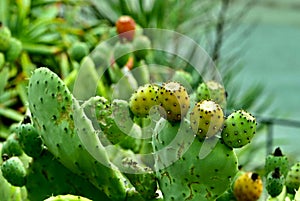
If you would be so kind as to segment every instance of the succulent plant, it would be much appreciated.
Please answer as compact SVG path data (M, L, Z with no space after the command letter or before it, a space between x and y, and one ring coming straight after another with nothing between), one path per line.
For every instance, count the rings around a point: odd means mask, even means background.
M290 168L286 177L285 183L287 190L288 193L295 194L298 189L299 189L300 185L300 162L297 162Z
M268 193L271 197L275 197L279 195L282 191L284 186L285 180L285 176L280 173L280 169L279 168L275 168L275 170L271 172L267 175L266 182L266 189Z
M65 195L62 195L52 196L44 200L45 201L90 201L92 200L83 197L69 194Z
M161 108L160 110L162 115L163 116L170 121L180 121L184 118L188 111L189 110L190 104L189 96L186 90L180 83L176 82L166 82L160 87L159 87L157 95L157 101Z
M279 168L280 174L284 175L285 178L289 170L289 162L287 156L283 155L281 150L280 147L277 147L274 152L273 154L270 154L266 157L265 162L265 175L266 175L270 174L268 173L273 171L277 168Z
M1 167L2 174L6 179L9 183L15 186L22 187L26 182L26 170L24 165L20 159L18 157L14 156L4 161Z
M191 113L190 114L190 119L191 125L195 133L202 139L208 138L214 136L219 131L220 131L223 125L224 120L224 116L223 111L219 105L213 101L203 100L202 100L195 105Z
M262 193L263 189L263 185L262 181L260 177L257 173L249 172L245 172L245 173L239 176L236 180L234 184L233 191L235 196L238 201L255 201L259 199Z
M1 23L3 22L0 22L0 23L0 51L5 51L9 48L10 44L11 32L8 27Z
M239 110L230 114L226 119L224 123L224 127L221 134L224 143L230 147L235 148L239 148L251 142L252 139L256 131L256 124L257 126L256 120L251 114L243 110Z

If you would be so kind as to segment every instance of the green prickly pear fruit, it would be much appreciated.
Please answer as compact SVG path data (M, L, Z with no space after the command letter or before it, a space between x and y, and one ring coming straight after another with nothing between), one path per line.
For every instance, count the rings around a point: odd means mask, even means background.
M149 38L147 36L141 35L142 36L137 36L133 41L133 47L135 51L134 52L135 57L139 60L145 59L148 54L149 51L151 47L151 42Z
M287 192L291 194L295 194L298 189L299 189L300 185L300 162L297 162L291 167L286 177L285 186L286 184Z
M17 134L19 141L20 144L24 152L29 156L35 158L39 157L43 149L42 140L40 136L35 128L32 124L26 123L28 124L21 124L17 129Z
M14 132L13 134L11 134L3 144L2 148L2 152L1 154L2 156L5 155L9 157L15 156L19 156L22 155L23 151L21 147L17 138L17 136Z
M162 116L171 122L180 121L184 118L188 111L190 106L190 101L189 96L186 90L180 83L176 82L166 82L158 89L157 98L158 105L160 105L161 106L159 110Z
M5 51L9 48L10 44L11 33L8 27L4 26L0 21L0 51Z
M123 43L118 42L115 46L113 52L114 57L115 61L119 67L122 67L126 65L131 55L133 48L132 44L130 43Z
M10 41L10 45L5 54L6 58L6 61L10 62L14 62L19 56L22 50L22 44L20 40L19 42L19 40L15 38L11 38Z
M284 175L281 174L279 168L275 168L275 170L271 172L267 175L266 182L266 189L269 195L273 196L271 197L275 197L277 196L282 192L285 180Z
M199 102L195 105L195 106L190 114L190 120L193 131L200 137L200 139L208 138L213 136L220 130L223 125L224 120L224 116L223 111L220 106L213 101L207 100L203 100Z
M1 167L2 174L5 179L12 185L21 187L25 185L26 181L26 170L23 163L22 162L18 157L14 156L4 161Z
M176 70L173 75L171 80L177 82L181 83L188 91L189 87L190 89L193 82L193 78L191 74L190 73L183 70Z
M44 200L45 201L91 201L90 199L80 196L68 194L66 195L59 195L50 197Z
M262 181L260 177L257 173L247 172L245 172L245 173L239 176L236 180L233 188L234 194L237 200L238 201L255 201L259 199L262 193L263 189L263 185Z
M130 98L129 103L129 105L130 109L135 116L140 117L144 117L148 116L149 113L151 108L156 105L157 105L157 99L156 101L158 87L151 84L147 84L143 86L141 86L134 92Z
M5 63L5 57L3 53L1 51L0 54L0 70L1 70Z
M224 122L224 127L222 131L221 136L223 140L226 145L232 148L239 148L251 142L252 139L256 131L256 125L257 125L255 117L254 117L249 113L243 110L239 110L230 114Z
M89 54L89 49L86 43L82 42L78 42L78 41L74 43L70 48L69 53L71 58L78 62L80 62L83 58Z
M219 83L215 81L211 80L211 81L204 82L199 85L196 91L198 101L203 100L213 100L223 108L225 107L226 101L226 92L223 86Z
M289 162L287 156L283 155L281 150L279 147L275 149L274 153L267 156L265 162L265 175L267 176L269 172L274 171L276 167L278 167L282 175L286 176L289 170Z

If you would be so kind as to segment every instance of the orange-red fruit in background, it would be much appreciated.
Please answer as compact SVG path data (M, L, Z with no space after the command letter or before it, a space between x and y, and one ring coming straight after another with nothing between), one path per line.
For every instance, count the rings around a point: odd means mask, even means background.
M132 41L134 37L135 33L135 29L136 25L134 20L129 16L122 16L117 20L116 25L117 33L118 33L121 40L121 41L125 40Z

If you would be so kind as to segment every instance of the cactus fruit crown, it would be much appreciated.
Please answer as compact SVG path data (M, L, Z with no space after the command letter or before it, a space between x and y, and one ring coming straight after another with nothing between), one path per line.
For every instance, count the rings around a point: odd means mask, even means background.
M272 171L272 177L275 178L280 178L280 168L278 167L276 167L274 171L273 173Z
M273 155L276 156L283 156L282 152L280 148L281 147L277 147L274 152Z

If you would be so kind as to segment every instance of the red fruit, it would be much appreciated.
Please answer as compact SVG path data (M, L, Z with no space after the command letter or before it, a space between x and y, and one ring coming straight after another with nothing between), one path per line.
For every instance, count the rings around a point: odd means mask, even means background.
M119 39L120 37L121 41L125 40L132 41L133 39L134 38L136 25L134 20L129 16L122 16L117 20L116 25L117 32L119 35Z

